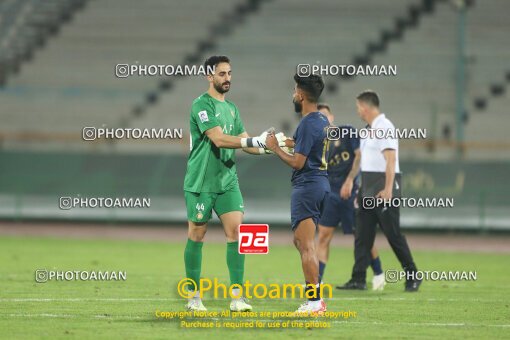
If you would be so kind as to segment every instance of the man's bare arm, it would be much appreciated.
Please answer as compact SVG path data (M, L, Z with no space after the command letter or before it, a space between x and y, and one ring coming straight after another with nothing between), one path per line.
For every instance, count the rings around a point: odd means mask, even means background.
M286 144L285 146L289 148L294 148L295 146L295 141L293 139L289 138L285 140L285 144Z
M236 136L231 136L223 133L222 129L218 126L214 127L205 131L206 136L211 140L216 147L221 148L225 148L234 149L241 148L241 138Z
M356 149L354 152L354 158L351 170L348 175L347 178L351 179L349 180L354 180L358 174L360 169L361 154L360 149Z
M288 165L294 169L299 170L303 168L306 161L307 157L299 153L296 153L292 155L287 153L284 151L279 147L273 151L273 152Z
M353 187L353 182L359 171L360 166L361 154L360 150L356 149L354 152L354 158L353 162L352 167L342 186L340 190L340 195L342 199L347 199L351 196Z
M206 136L211 140L216 147L221 148L237 149L240 148L265 148L265 139L263 136L253 137L245 137L231 136L223 133L222 129L218 126L214 127L205 131Z

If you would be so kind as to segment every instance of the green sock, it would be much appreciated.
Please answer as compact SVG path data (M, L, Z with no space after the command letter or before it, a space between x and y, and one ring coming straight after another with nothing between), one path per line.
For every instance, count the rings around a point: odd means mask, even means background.
M234 242L227 242L227 254L226 252L227 265L229 270L231 285L236 284L242 285L244 282L244 270L245 254L239 254L238 249L238 241Z
M195 242L188 238L184 254L184 258L186 274L186 277L194 280L198 288L201 273L202 253L203 242Z

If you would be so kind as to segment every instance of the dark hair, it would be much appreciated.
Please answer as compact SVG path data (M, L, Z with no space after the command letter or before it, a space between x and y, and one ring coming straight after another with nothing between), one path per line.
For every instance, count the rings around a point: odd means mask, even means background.
M220 63L229 63L230 65L230 59L226 56L218 56L214 55L216 56L211 56L205 60L204 65L205 71L208 72L208 70L215 67Z
M373 91L369 90L367 90L357 95L356 99L360 101L368 104L372 106L379 107L379 98L377 94Z
M324 84L323 80L321 76L312 74L306 77L302 77L295 73L294 78L298 88L306 92L308 100L313 103L317 103L320 96L324 88Z
M326 109L331 112L331 110L329 104L325 103L320 103L317 105L317 109L319 110L324 109Z

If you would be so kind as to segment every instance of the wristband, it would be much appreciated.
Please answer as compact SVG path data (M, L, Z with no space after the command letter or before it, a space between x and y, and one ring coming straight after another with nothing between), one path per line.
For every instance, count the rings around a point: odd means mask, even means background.
M264 148L266 147L265 143L265 139L264 141L261 141L261 137L251 137L247 138L241 138L241 147L244 148L248 148L246 147L252 148L250 147L255 147L260 148L258 147Z
M241 147L243 148L247 148L248 146L248 139L252 139L250 138L241 138Z

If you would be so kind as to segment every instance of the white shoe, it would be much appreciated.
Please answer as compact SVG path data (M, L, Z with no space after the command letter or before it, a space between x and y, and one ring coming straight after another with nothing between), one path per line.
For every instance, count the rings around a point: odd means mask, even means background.
M248 304L246 298L242 297L238 299L233 299L230 304L230 311L235 312L243 312L250 311L252 310L252 306Z
M327 310L325 302L321 299L318 304L314 302L316 301L307 301L300 306L295 312L297 314L305 314L307 315L312 314L316 314L321 315Z
M383 290L386 283L385 278L385 274L383 273L374 276L372 280L372 290L377 291L381 291Z
M192 311L207 311L206 307L203 304L201 299L199 298L192 298L190 299L189 299L187 304L186 306L187 310Z

